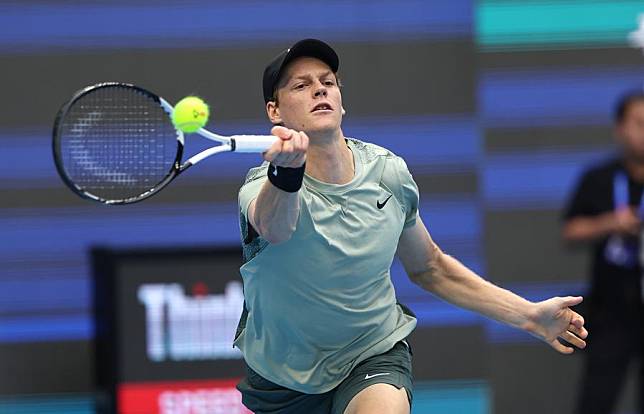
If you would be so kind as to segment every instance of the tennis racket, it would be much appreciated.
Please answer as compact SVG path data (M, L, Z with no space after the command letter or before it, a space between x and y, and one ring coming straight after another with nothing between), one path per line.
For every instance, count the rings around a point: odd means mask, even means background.
M171 120L173 107L162 98L142 88L127 83L109 82L89 86L77 92L58 112L53 129L53 151L56 168L63 181L75 193L84 198L109 205L131 204L148 198L157 193L183 172L204 159L221 152L251 152L260 153L266 151L277 138L273 136L245 135L222 136L202 128L195 133L220 144L204 150L182 162L184 149L184 134L175 128Z

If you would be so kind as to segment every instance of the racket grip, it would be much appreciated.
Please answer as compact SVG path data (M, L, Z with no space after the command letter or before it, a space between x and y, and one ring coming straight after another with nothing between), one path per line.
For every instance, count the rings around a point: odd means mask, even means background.
M261 153L266 151L278 138L272 135L236 135L230 137L231 141L231 145L234 142L233 150L237 152L257 153Z

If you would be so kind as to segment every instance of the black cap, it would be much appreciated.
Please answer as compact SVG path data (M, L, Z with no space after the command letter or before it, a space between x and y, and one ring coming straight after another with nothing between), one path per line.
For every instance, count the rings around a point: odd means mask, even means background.
M263 81L263 93L266 104L274 98L273 94L282 74L282 72L288 63L299 57L313 57L322 61L328 65L335 74L339 67L339 59L337 54L328 44L316 39L306 39L297 42L291 48L287 49L274 58L264 70Z

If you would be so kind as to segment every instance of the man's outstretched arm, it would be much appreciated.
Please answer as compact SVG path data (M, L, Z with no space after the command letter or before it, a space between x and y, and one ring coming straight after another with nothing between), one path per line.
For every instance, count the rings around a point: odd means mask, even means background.
M299 214L300 204L298 193L285 191L277 187L267 180L263 185L257 197L251 201L248 210L248 220L258 234L271 243L275 244L287 241L294 231ZM274 126L271 133L279 138L264 154L264 159L279 167L298 168L304 165L306 158L306 151L308 147L308 138L305 133L292 130L279 126Z
M570 355L575 349L561 344L558 337L579 348L584 348L586 344L584 340L588 334L584 326L584 318L569 308L582 302L582 297L556 297L537 303L531 302L507 290L490 283L474 273L454 258L444 253L433 241L419 216L414 225L404 230L399 240L398 254L411 280L422 288L448 302L465 309L471 310L493 319L524 330L548 343L559 352Z

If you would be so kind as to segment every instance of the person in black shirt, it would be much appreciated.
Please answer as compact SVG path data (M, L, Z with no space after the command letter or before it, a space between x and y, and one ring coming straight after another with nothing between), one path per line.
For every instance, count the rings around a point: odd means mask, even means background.
M585 371L581 384L577 412L585 414L608 414L613 409L632 359L642 356L644 347L643 288L642 279L644 258L641 240L642 232L644 176L644 91L635 91L624 95L617 103L615 113L615 136L620 149L619 157L587 170L581 179L564 213L563 238L568 241L583 241L592 243L592 271L589 292L587 296L587 316L589 329L593 334L584 353L586 358ZM644 413L644 364L640 364L640 412Z

